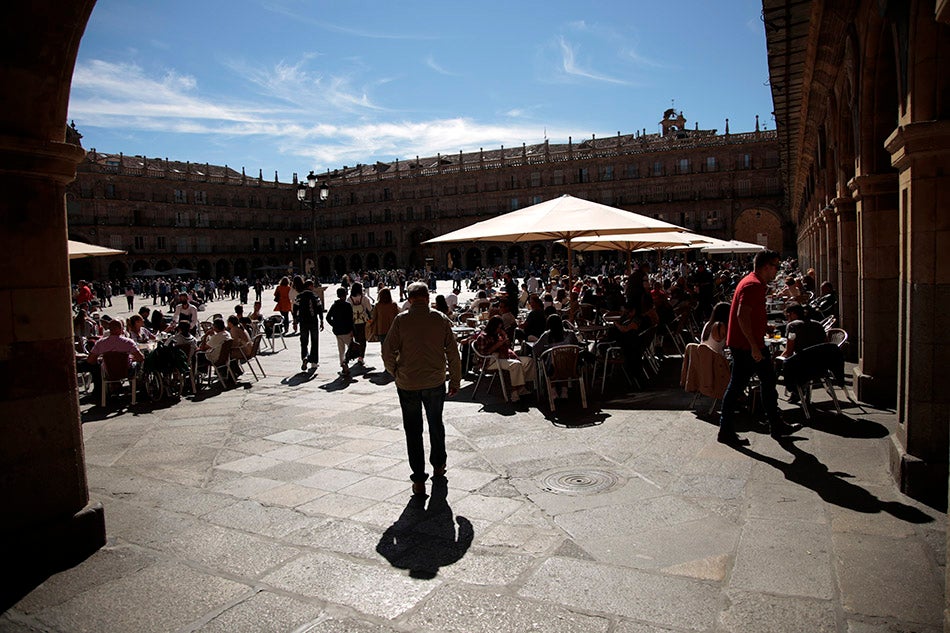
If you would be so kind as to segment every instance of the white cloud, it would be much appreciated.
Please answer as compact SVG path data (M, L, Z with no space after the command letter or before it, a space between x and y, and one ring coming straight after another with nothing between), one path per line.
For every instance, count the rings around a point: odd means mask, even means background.
M543 140L542 124L485 124L463 117L427 120L395 120L387 110L374 105L368 95L352 88L347 78L312 75L303 70L302 64L282 64L267 72L242 69L243 75L262 90L258 101L224 103L210 95L205 95L195 78L170 71L157 78L149 77L139 66L98 60L76 66L69 116L81 127L100 127L120 134L144 132L204 136L218 145L232 144L243 156L252 142L263 154L268 144L275 152L304 161L320 170L376 160L406 159L419 155L447 154L519 143L537 143ZM550 138L566 138L570 131L548 127ZM153 148L114 148L136 153L153 154ZM196 155L181 159L201 160Z
M575 48L562 37L558 39L561 52L561 67L564 73L571 76L598 81L624 85L629 82L619 79L584 68L577 62Z
M444 68L439 64L435 61L434 57L430 55L426 58L425 62L427 66L435 71L440 74L454 77L459 76L459 74L449 71Z

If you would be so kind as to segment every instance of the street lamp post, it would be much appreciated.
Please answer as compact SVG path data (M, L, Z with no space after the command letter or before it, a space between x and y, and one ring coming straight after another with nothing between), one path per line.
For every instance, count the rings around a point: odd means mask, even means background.
M317 282L319 274L319 270L317 250L317 236L316 211L318 204L322 205L328 199L329 193L329 185L325 182L321 183L317 188L317 177L311 169L306 179L306 183L302 182L299 185L297 191L297 198L301 202L309 201L311 212L312 238L314 270L313 279Z
M302 236L298 235L293 244L299 248L300 256L300 273L303 277L306 273L304 263L304 250L308 242L307 238Z

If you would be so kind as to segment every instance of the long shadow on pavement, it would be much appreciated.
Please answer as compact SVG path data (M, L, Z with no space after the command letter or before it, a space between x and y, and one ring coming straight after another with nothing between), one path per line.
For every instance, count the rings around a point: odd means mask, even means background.
M375 549L396 568L409 570L410 577L421 579L431 579L436 577L440 568L453 564L464 557L474 539L474 530L472 524L467 518L454 515L447 501L447 478L443 477L433 477L431 495L427 508L424 496L413 496L395 523L385 530Z
M896 501L883 501L863 488L848 481L853 476L848 473L831 471L813 455L799 448L796 444L805 438L789 436L777 438L778 444L793 456L793 461L789 463L754 451L747 447L735 446L734 450L773 467L782 472L787 480L815 491L825 501L858 512L871 514L885 511L900 520L917 524L931 522L935 520L919 509Z

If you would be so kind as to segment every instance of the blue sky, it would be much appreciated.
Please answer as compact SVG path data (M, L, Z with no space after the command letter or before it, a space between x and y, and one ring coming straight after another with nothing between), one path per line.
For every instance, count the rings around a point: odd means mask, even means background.
M98 0L82 41L74 75L69 116L75 120L87 149L227 165L271 179L276 169L285 183L292 175L364 163L542 142L563 142L643 130L654 133L664 110L672 106L684 113L689 125L723 130L726 117L733 132L752 131L757 113L764 128L774 129L760 2L752 0L610 1L364 1L307 2L302 0Z

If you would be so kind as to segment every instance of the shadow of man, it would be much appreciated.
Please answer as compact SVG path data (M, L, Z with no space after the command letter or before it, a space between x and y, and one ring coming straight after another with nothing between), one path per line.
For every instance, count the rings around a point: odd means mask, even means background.
M440 568L458 562L465 554L473 541L474 531L471 522L463 516L455 517L447 501L447 479L443 477L433 477L428 507L425 507L425 497L416 495L412 497L396 522L383 533L375 550L397 568L409 570L410 577L422 579L434 579ZM459 528L456 534L456 522Z
M783 437L777 439L778 443L794 457L791 464L756 452L746 447L734 447L737 451L773 467L782 472L787 480L814 490L825 501L858 512L871 514L882 512L887 512L899 520L919 524L931 522L935 519L915 507L896 501L883 501L865 489L847 480L853 476L843 472L831 471L813 455L799 448L795 443L805 439L800 437Z

